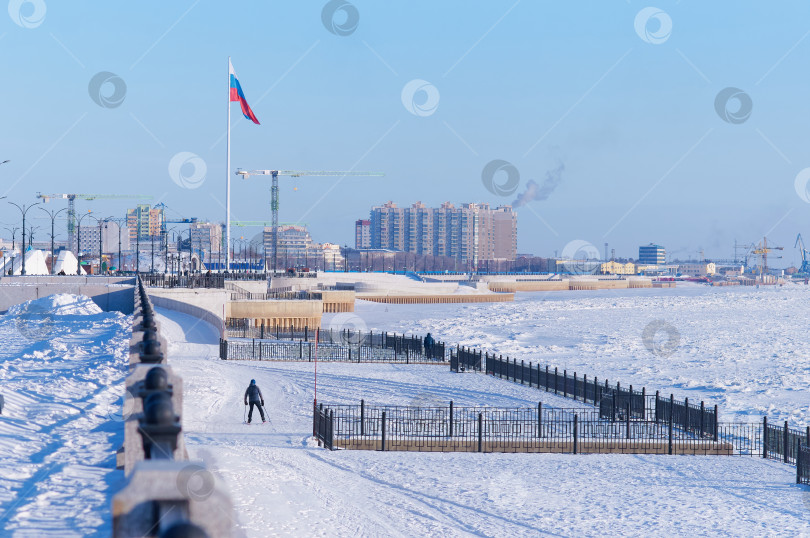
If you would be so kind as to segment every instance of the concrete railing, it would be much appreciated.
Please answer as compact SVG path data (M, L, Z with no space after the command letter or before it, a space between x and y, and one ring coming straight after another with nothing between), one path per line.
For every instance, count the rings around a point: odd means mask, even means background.
M232 531L232 502L222 483L200 462L189 461L182 432L181 418L177 413L182 411L183 380L166 364L167 341L161 335L154 308L142 282L139 278L135 290L132 337L130 351L130 373L127 378L123 412L125 433L124 444L119 460L127 476L127 483L113 498L113 537L230 536Z

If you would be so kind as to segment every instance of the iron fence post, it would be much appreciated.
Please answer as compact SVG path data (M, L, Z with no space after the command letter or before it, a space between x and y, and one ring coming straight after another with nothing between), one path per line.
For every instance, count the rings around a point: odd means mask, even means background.
M626 437L627 439L631 439L631 427L630 420L631 402L628 400L626 407Z
M554 384L554 390L555 394L558 394L558 369L559 368L555 367L555 371L554 373L555 377Z
M365 416L364 409L364 399L361 399L360 406L360 434L361 436L365 435L364 428L364 420Z
M537 413L538 413L537 417L538 437L542 437L542 402L538 402Z
M478 453L483 452L483 422L482 413L479 412L478 417Z
M329 427L329 449L334 451L334 410L330 410Z
M784 421L783 444L783 463L789 463L788 450L789 434L788 425L788 421L786 420Z
M673 409L671 405L670 410L670 415L668 425L668 454L673 456Z
M520 370L521 376L521 384L524 384L524 360L521 360L521 372Z
M546 392L549 392L549 384L548 380L549 372L549 367L550 366L546 365L545 370L545 375L544 384Z
M767 416L763 416L763 450L762 457L767 459L768 451L768 431Z
M453 425L454 419L454 405L452 400L450 401L449 414L449 434L448 436L452 438L453 437L454 423Z
M659 422L659 391L656 391L655 398L655 406L654 410L655 416L654 416L656 424L657 423Z
M713 433L714 441L717 442L718 440L719 416L718 411L718 406L716 403L714 406L714 416Z
M573 398L576 402L577 398L577 375L576 370L573 375Z
M381 450L386 452L386 411L383 411L381 417Z
M701 401L700 406L700 437L702 438L704 435L704 426L705 408L704 401Z
M530 360L529 365L529 373L528 384L531 389L532 386L532 382L533 370L532 363Z
M587 404L587 393L588 392L587 385L587 374L583 374L583 402Z
M615 424L616 418L617 398L617 393L613 391L612 398L612 422L614 422Z
M567 386L567 382L568 378L567 377L567 370L564 369L563 382L563 394L564 398L568 398Z
M573 454L578 454L578 414L574 414L573 423Z

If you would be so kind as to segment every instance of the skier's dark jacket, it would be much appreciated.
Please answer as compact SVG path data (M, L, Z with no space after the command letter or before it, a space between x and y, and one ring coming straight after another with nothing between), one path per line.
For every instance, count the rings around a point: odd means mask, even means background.
M260 390L257 385L253 384L248 386L245 393L245 400L254 403L260 403L264 400Z

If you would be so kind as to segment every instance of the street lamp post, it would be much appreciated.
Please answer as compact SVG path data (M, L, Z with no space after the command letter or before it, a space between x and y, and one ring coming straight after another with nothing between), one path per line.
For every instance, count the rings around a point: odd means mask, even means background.
M81 228L81 224L82 220L91 214L91 210L87 210L89 211L83 215L78 219L77 238L77 270L76 274L81 276L81 264L80 260L81 254L80 242L81 240L80 236Z
M26 234L25 225L25 218L27 211L36 206L40 204L39 202L26 206L26 205L21 206L17 204L12 202L7 202L17 207L21 211L22 215L22 245L23 243L22 262L21 275L26 275L25 262L25 238Z
M12 234L12 249L11 256L12 260L11 265L11 276L14 272L14 260L16 252L16 245L15 243L16 231L20 229L16 227L10 228L6 227L4 228Z
M54 274L55 260L54 258L55 250L54 244L55 240L55 219L58 214L67 209L67 207L57 211L48 211L41 207L39 209L47 213L51 219L51 270L51 274Z

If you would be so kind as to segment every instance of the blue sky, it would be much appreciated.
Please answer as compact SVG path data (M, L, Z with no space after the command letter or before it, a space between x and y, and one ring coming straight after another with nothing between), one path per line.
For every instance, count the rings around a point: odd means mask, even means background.
M332 19L339 28L353 8L360 16L355 29L336 36L321 22L326 1L218 3L210 0L151 3L11 1L8 14L0 12L0 60L7 78L0 91L2 126L0 149L2 193L15 202L33 202L36 191L145 194L165 203L179 215L223 221L227 60L230 55L246 96L262 126L245 121L233 103L232 167L314 170L366 170L384 172L385 178L281 178L281 222L307 222L315 240L353 244L353 220L367 216L370 207L391 199L401 204L455 202L511 203L531 179L542 183L547 171L563 164L562 180L548 198L519 207L519 251L552 256L572 240L586 240L602 251L605 241L621 256L636 257L638 244L660 243L677 256L731 257L733 241L758 242L763 235L786 248L781 266L799 259L792 246L797 232L810 232L806 189L796 189L796 176L810 165L807 137L810 5L805 2L656 2L653 18L637 34L635 19L650 4L628 1L352 2ZM264 178L233 179L233 218L269 221L269 184ZM486 188L480 174L487 163L497 158L512 163L521 175L516 192L500 197ZM88 84L98 72L111 72L127 85L123 101L107 109L90 99ZM722 120L715 105L716 96L726 87L739 88L752 102L751 114L736 124ZM170 177L168 163L178 152L196 153L205 164L205 176L186 189ZM415 115L403 105L402 89L415 78L428 82L437 93L438 105ZM125 202L95 201L78 204L100 214L124 214ZM418 113L427 93L417 92L412 100ZM13 209L0 212L5 224L17 220ZM671 32L659 26L661 17L671 20ZM738 103L732 99L727 108L734 115Z

